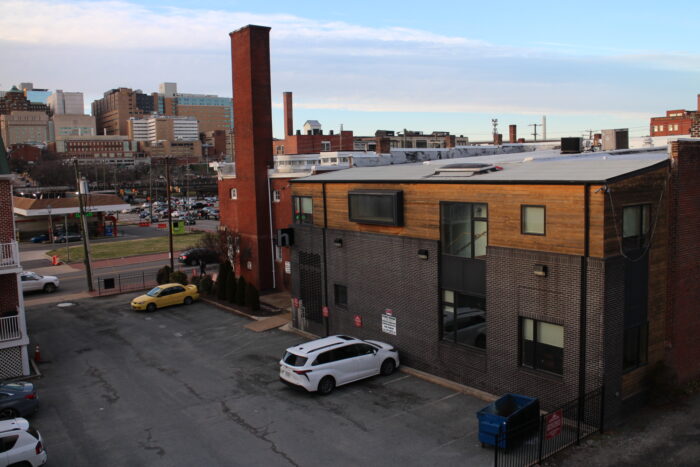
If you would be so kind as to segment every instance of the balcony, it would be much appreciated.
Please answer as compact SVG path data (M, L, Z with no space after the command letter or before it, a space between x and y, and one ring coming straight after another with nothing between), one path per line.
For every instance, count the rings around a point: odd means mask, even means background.
M20 327L18 314L13 316L1 317L0 320L0 342L4 342L9 341L20 339L22 337L22 333Z
M213 169L217 171L217 178L220 180L230 178L236 178L235 163L225 162L221 163L217 162L213 162L209 164Z
M13 241L8 243L0 243L0 273L9 272L16 272L16 269L20 269L20 259L19 250L17 242Z

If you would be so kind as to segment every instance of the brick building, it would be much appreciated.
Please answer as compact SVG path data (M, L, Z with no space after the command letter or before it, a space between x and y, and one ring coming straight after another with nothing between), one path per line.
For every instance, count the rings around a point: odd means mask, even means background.
M421 131L415 131L405 130L402 132L397 132L389 130L377 130L374 136L357 136L354 138L353 149L357 151L375 151L379 153L389 153L391 148L452 148L458 146L464 146L469 144L468 137L452 135L448 132L440 131L434 131L429 134L425 134Z
M29 343L26 324L24 304L20 279L21 268L18 244L15 239L15 230L12 201L12 182L13 176L10 171L4 144L0 136L0 298L0 362L0 378L4 379L9 378L30 375L27 347Z
M61 139L48 145L48 150L55 153L65 159L77 158L80 163L103 163L117 165L132 165L140 163L149 163L143 152L139 150L137 142L131 140L126 136L99 136L65 136Z
M25 143L42 144L50 140L49 131L49 117L44 111L34 111L14 110L7 114L0 114L0 133L8 147L12 145Z
M14 111L36 111L43 112L49 115L50 111L49 107L43 103L30 101L26 96L23 91L14 86L9 91L5 92L4 96L0 97L0 115L7 115Z
M675 110L667 110L665 117L652 117L650 123L650 134L652 137L657 136L689 135L694 116L699 112L697 110L692 111L681 109ZM697 109L700 109L700 94L697 95L698 103Z
M494 393L517 392L540 397L545 407L556 406L604 384L606 388L606 412L612 415L645 391L648 374L662 361L671 367L680 382L700 374L700 317L697 313L698 247L700 192L692 180L700 176L700 141L677 141L667 150L592 154L568 159L553 151L528 153L529 163L521 157L501 155L373 168L357 168L291 180L295 217L292 253L292 294L301 301L293 316L295 326L315 334L346 333L396 344L406 365ZM389 313L396 324L395 336L381 324ZM320 307L329 306L330 316L325 323Z

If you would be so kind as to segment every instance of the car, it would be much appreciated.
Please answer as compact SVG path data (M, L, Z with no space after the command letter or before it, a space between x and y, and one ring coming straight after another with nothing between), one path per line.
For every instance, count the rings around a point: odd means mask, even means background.
M170 283L157 286L145 294L134 298L131 302L131 307L133 310L153 312L157 309L173 305L182 304L189 305L199 298L198 289L196 285L184 285L177 283Z
M336 335L311 341L295 347L288 348L280 361L280 380L287 385L302 388L309 392L317 392L323 395L331 393L336 387L380 374L386 376L391 375L400 364L398 350L390 344L372 340L364 340L344 335Z
M62 234L54 238L54 242L57 243L65 243L70 242L81 241L83 237L79 234Z
M219 255L215 251L203 248L195 248L184 251L178 258L179 262L188 266L193 265L198 265L202 263L210 264L211 263L217 263L219 260Z
M45 233L45 234L36 235L36 236L30 238L31 243L43 243L51 241L49 235Z
M214 209L210 209L208 213L208 219L218 220L220 219L220 215L219 211Z
M0 465L25 466L29 466L34 467L44 465L47 460L47 454L43 444L43 439L39 431L30 426L27 420L23 418L15 418L15 419L0 421Z
M29 382L17 381L19 382L8 382L0 383L0 419L4 419L20 417L26 417L34 413L38 407L38 397L37 392L33 384Z
M21 273L21 283L23 292L36 291L43 291L47 293L54 293L58 288L60 283L58 277L54 276L45 276L29 271L25 271Z
M192 216L189 215L183 218L185 223L185 225L196 225L196 219Z

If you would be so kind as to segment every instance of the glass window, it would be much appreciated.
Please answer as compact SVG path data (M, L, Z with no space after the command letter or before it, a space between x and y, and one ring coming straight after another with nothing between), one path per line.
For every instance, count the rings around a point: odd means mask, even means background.
M321 152L326 152L331 151L331 142L329 141L322 141L321 144Z
M442 254L470 258L486 256L487 238L487 205L483 203L458 203L446 202L441 204L441 226Z
M286 352L283 358L284 363L289 364L287 365L295 366L299 367L305 365L307 361L307 357L300 356L289 352Z
M231 188L230 191L230 199L234 200L237 199L237 189L235 188Z
M349 208L349 219L354 222L372 224L388 225L399 226L403 224L402 191L396 191L388 190L386 191L359 191L349 192L348 196Z
M313 201L312 197L307 197L297 196L293 197L294 217L294 222L299 223L313 224Z
M649 233L650 221L650 204L643 205L629 206L623 208L622 231L623 235L623 247L627 249L633 249L643 247Z
M273 202L280 202L281 198L281 194L279 190L273 190L272 196L273 200Z
M442 339L460 344L486 349L486 316L485 299L481 297L465 295L451 290L443 290L442 305Z
M545 206L537 206L521 205L521 234L540 235L545 235L545 221L546 215L545 210Z
M339 284L334 284L334 295L335 305L342 307L347 307L347 287Z
M521 318L521 337L520 341L521 353L521 365L527 367L546 371L558 374L563 374L563 364L564 330L563 326L553 324L535 320L528 318Z
M647 363L648 322L647 323L624 330L623 353L623 370L628 371L639 367Z

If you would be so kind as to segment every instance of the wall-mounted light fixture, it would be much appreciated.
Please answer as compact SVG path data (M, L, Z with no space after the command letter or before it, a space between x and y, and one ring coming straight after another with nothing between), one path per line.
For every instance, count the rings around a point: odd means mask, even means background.
M534 269L534 271L533 271L536 276L545 277L547 276L547 266L545 265L539 264L535 264Z
M335 246L339 248L343 246L343 240L340 238L336 238L333 243L334 243Z
M420 249L417 254L419 259L428 260L429 256L429 251L425 249Z

